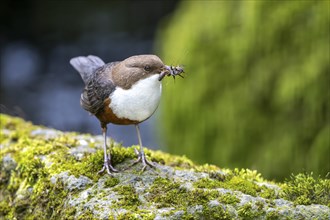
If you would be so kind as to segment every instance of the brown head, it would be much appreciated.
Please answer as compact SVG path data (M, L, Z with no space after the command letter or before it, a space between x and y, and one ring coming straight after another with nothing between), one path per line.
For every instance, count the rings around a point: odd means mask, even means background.
M166 67L163 63L160 58L155 55L138 55L136 56L132 56L118 63L112 70L112 79L115 84L125 89L129 89L134 84L141 79L143 79L155 74L159 74L165 71L168 71Z

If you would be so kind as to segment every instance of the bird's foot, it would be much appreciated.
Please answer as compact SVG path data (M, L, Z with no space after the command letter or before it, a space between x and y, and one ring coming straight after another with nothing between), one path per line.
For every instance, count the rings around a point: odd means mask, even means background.
M132 163L127 169L131 168L132 167L140 162L144 165L143 166L141 172L144 172L146 170L147 166L152 167L150 168L154 168L156 167L153 162L150 161L146 158L144 153L139 153L137 149L134 149L136 154L137 154L138 157L137 160Z
M112 166L110 161L108 160L107 159L104 163L103 168L97 173L99 174L103 173L105 171L110 175L112 176L114 172L115 173L120 172Z

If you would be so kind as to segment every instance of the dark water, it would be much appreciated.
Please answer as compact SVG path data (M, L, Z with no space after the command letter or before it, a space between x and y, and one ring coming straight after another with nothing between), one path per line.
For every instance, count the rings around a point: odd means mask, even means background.
M130 2L100 1L22 1L18 2L10 1L2 1L0 5L1 23L0 42L1 66L0 103L2 112L20 116L35 123L66 131L76 131L100 134L100 127L97 119L91 116L80 107L79 98L84 85L78 73L70 66L69 59L75 56L92 54L99 56L106 62L121 60L132 55L154 53L153 44L158 25L175 9L176 1L142 1ZM110 125L108 134L117 141L127 145L138 144L134 126L118 126ZM143 144L152 148L157 148L160 144L155 131L157 114L141 125Z

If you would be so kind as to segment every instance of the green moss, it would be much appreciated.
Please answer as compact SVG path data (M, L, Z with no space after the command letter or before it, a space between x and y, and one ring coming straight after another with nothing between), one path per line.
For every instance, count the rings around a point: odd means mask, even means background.
M136 193L134 188L130 185L120 185L122 186L117 186L112 189L119 194L121 196L115 205L122 208L129 210L137 210L137 208L141 203Z
M293 201L296 205L300 205L321 204L326 205L330 208L330 179L314 178L312 173L310 174L299 174L295 176L291 176L291 178L284 183L282 187L283 189L282 194L283 198Z
M259 186L248 180L242 176L238 174L229 173L227 177L225 177L223 181L216 180L207 178L203 178L195 182L194 185L195 187L204 188L224 188L236 190L241 191L247 194L251 195L256 196L258 191L261 191Z
M202 178L197 181L193 183L194 187L201 188L212 189L216 188L220 188L222 184L221 183L220 181L215 180L207 178Z
M174 182L169 180L169 179L162 178L158 177L160 178L156 178L153 184L150 188L149 193L150 193L149 200L155 203L158 208L174 206L182 206L187 203L188 194L186 190L181 188L180 189L180 184Z
M104 183L105 187L112 187L116 186L119 182L119 179L111 177L108 177Z
M10 131L6 133L0 132L1 141L0 143L10 142L11 143L19 141L17 144L11 144L10 147L0 153L0 160L4 154L10 153L15 156L21 156L21 158L15 158L19 164L22 162L20 159L30 160L39 155L48 155L50 162L55 164L49 168L49 173L52 174L68 170L74 176L84 175L95 181L97 180L95 173L103 167L103 152L100 148L96 153L86 155L81 161L76 160L73 156L68 153L68 150L73 147L77 146L76 133L60 133L57 137L48 139L38 138L31 137L31 131L37 129L41 128L21 119L1 114L0 115L1 129L6 129ZM184 156L178 156L172 155L159 151L153 151L146 149L145 150L146 155L151 158L152 161L163 164L179 168L191 168L197 171L205 171L218 170L217 166L207 165L197 166L190 160ZM111 143L112 161L114 165L118 164L128 159L136 158L134 150L135 146L128 148L123 147L119 145ZM24 154L16 154L23 150L26 152ZM91 143L89 147L94 147L95 143Z
M82 214L77 217L78 220L83 220L87 219L90 220L98 220L98 218L94 217L93 212L90 210L86 210L86 211L82 213Z
M161 151L152 151L148 149L145 149L145 151L146 155L151 157L152 161L165 165L176 167L185 168L191 168L195 166L193 162L186 157L184 156L177 156L168 154Z
M75 133L64 133L58 132L52 137L32 136L31 131L40 128L22 120L0 114L0 130L6 132L0 132L0 143L2 147L0 154L0 188L0 195L1 199L0 206L0 218L9 219L54 219L62 217L66 219L72 219L77 210L73 207L65 207L64 202L68 197L74 198L78 196L79 190L70 191L66 190L62 182L58 181L54 184L50 182L50 176L66 171L71 175L78 177L82 175L90 178L95 184L103 175L95 174L103 167L103 151L99 148L93 153L86 153L83 158L78 159L69 153L69 149L80 145ZM210 178L203 178L193 183L193 189L187 189L173 179L157 177L146 193L147 202L154 205L158 208L173 207L172 214L178 211L184 211L184 219L226 219L229 215L222 205L213 207L208 206L209 201L216 200L222 204L226 204L236 207L239 200L234 193L220 194L215 188L225 188L242 192L254 196L260 196L267 199L266 202L270 204L272 200L279 197L278 193L271 189L257 184L259 182L265 182L259 173L249 170L221 170L215 166L206 164L201 166L196 165L190 160L183 156L174 156L158 151L146 150L147 156L153 161L172 166L176 169L189 169L193 171L209 173ZM329 205L329 179L315 179L308 175L301 174L282 184L283 190L280 194L283 198L293 201L297 204L309 204L316 203ZM107 176L104 182L104 186L110 188L117 193L119 198L114 204L113 209L125 208L129 212L119 215L117 219L151 219L155 217L151 210L144 210L138 195L133 186L120 184L119 179ZM111 152L113 156L113 164L116 165L126 160L136 158L134 147L125 148L117 144L111 143ZM264 203L255 203L257 210L251 211L249 205L240 208L240 217L247 218L263 215ZM2 162L4 156L10 156L17 164L16 170L6 170ZM203 211L193 216L186 209L198 205L203 205ZM79 218L92 218L93 212L86 210ZM270 219L276 219L276 213L266 213ZM106 196L105 192L96 192L100 198ZM103 144L91 141L90 147ZM86 202L95 195L91 194Z
M233 171L228 171L226 175L217 176L216 174L212 176L216 179L208 178L204 178L200 179L194 183L194 186L200 188L212 189L217 188L223 188L240 191L246 194L254 196L260 196L264 198L271 199L276 199L277 196L274 190L266 187L267 186L260 186L255 183L263 180L260 174L255 171L245 170L240 170L236 169Z
M68 155L68 149L76 145L76 139L72 138L75 133L60 134L55 138L44 139L40 137L36 138L31 135L31 131L41 128L20 119L4 115L0 115L1 129L6 129L8 132L0 132L1 136L1 144L6 146L0 153L0 159L5 155L10 155L18 165L15 171L10 173L7 181L1 182L3 188L8 191L0 193L6 197L2 205L6 204L5 215L8 219L16 218L20 219L25 218L33 218L37 219L54 218L54 216L63 216L64 211L63 206L63 200L67 197L68 193L60 182L54 185L50 184L50 175L67 168L74 171L74 165L66 167L68 163L73 161L73 157ZM17 201L16 194L19 193L23 195ZM81 166L80 169L84 169L88 166ZM45 162L52 165L46 167ZM77 167L83 164L76 164ZM64 159L69 159L66 163ZM9 202L15 200L15 203Z
M136 212L132 213L131 212L120 214L115 218L118 220L141 220L139 219L148 220L153 220L155 217L155 215L149 211L147 210L143 210L143 209L141 210L137 210ZM115 219L114 217L113 219ZM110 218L111 220L111 217Z
M223 181L227 178L226 177L227 174L220 172L219 171L219 170L215 171L207 171L207 174L208 172L210 178L213 179L217 180L218 181Z
M252 204L250 203L246 203L238 209L238 215L244 219L255 219L259 217L264 214L264 212L261 208L261 210L257 209L258 210L253 209Z
M66 212L64 208L64 200L69 194L68 190L65 189L62 182L58 181L52 185L48 179L40 179L37 184L35 184L34 188L34 192L31 198L31 204L34 210L33 216L38 216L42 219L46 217L49 218L54 217L58 217L62 216ZM70 210L70 214L71 212L73 210Z
M121 163L126 160L136 158L136 153L135 155L134 149L133 147L129 148L122 147L121 145L115 145L113 144L111 148L112 152L112 161L114 165Z
M37 158L31 159L27 159L23 162L19 163L18 167L17 167L20 177L27 180L29 184L33 185L34 184L41 178L44 178L48 174L46 169L45 168L45 164L40 160L42 159L35 157Z
M262 191L261 190L261 188L256 184L252 182L246 180L238 176L234 176L229 180L222 183L221 186L224 188L226 188L243 192L243 193L254 196L257 196L258 192Z
M31 130L37 128L37 126L35 126L28 122L26 122L22 119L17 117L13 117L8 115L2 114L0 114L0 126L2 130L4 129L8 131L9 132L0 132L0 143L16 142L19 139L23 136L30 134Z
M280 198L279 197L277 193L276 193L274 189L269 188L265 186L261 186L261 188L260 186L261 190L258 194L258 196L262 197L266 199L270 199L271 200Z
M217 191L203 188L198 188L190 190L180 187L180 184L174 182L168 179L162 178L157 178L154 183L151 187L149 191L150 195L148 199L153 203L159 208L168 207L175 207L175 210L172 210L172 214L177 210L186 210L187 207L193 207L197 205L203 205L203 212L197 216L193 216L186 212L182 218L185 219L199 219L200 217L208 219L226 219L230 215L224 211L221 206L213 207L212 208L208 207L208 202L216 199L220 201L224 201L229 204L236 204L239 200L235 196L227 195L228 194L222 195ZM222 216L221 218L218 216Z
M61 217L62 219L73 220L75 219L76 209L75 207L67 207L63 210L62 214L63 213Z
M179 219L186 220L193 220L208 219L212 219L223 220L232 219L232 216L221 207L222 206L209 207L206 205L204 205L203 208L202 212L192 213L194 214L188 213L186 210L183 214ZM172 216L174 213L175 212L171 212Z
M280 216L279 212L274 210L275 211L271 211L267 213L266 218L268 220L277 220L281 219L281 214Z
M214 165L206 164L202 164L204 165L195 165L192 167L194 171L200 172L204 172L209 173L212 175L217 175L215 176L220 177L223 175L219 173L216 172L220 170L219 167L218 167Z
M232 219L232 216L227 212L220 206L211 207L205 206L204 205L203 213L203 217L205 217L205 219L220 219L218 220L224 219L222 220Z
M240 199L238 198L234 195L229 193L224 194L220 195L219 200L219 202L226 204L230 204L234 205L240 202Z
M259 201L258 200L255 204L257 208L259 211L263 210L265 204L263 202Z
M95 183L101 176L96 173L102 168L103 162L103 153L100 149L98 151L92 154L86 155L82 160L78 160L67 152L68 151L62 151L58 153L60 154L54 155L49 159L53 162L53 164L50 168L50 172L54 174L59 173L65 171L69 171L73 176L78 177L81 175L86 176L93 180Z
M0 202L0 217L3 216L7 215L10 211L11 210L11 206L10 208L8 201L3 201L5 200L1 201Z
M180 184L174 182L164 178L156 178L154 182L149 191L151 195L149 198L150 199L154 202L157 203L157 207L159 208L164 207L169 207L173 205L176 206L182 206L184 201L184 198L188 196L187 190L182 188L181 190L180 188Z
M136 213L137 215L143 219L149 220L153 220L155 218L155 214L153 213L151 212L153 211L143 209L139 209Z

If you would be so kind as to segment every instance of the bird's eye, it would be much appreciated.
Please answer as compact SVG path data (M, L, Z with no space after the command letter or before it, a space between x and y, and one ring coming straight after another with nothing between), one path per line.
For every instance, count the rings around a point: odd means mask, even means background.
M149 72L151 69L152 68L148 65L147 64L144 68L144 70Z

